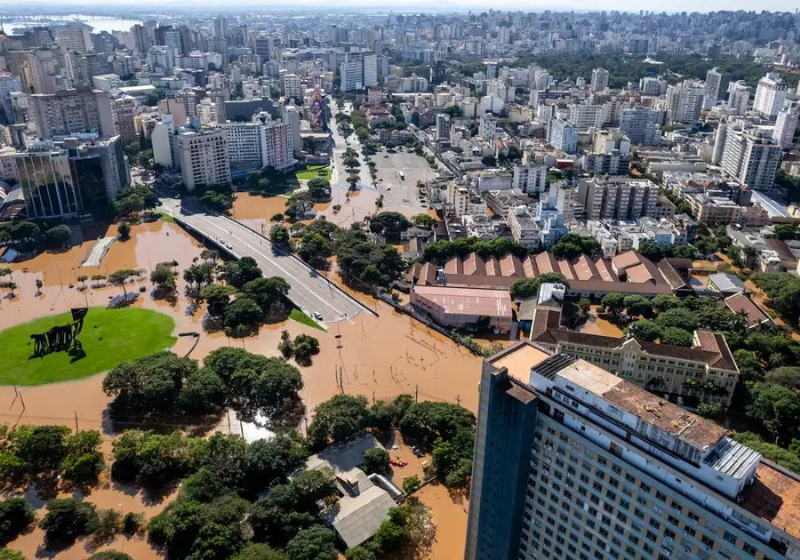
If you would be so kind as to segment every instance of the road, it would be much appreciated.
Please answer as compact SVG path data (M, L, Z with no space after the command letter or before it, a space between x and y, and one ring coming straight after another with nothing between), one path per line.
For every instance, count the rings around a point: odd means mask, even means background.
M292 255L278 250L268 240L242 224L224 216L205 213L198 203L190 199L161 198L162 205L161 209L175 217L178 222L205 237L217 245L222 245L225 251L237 258L248 256L254 258L266 278L277 276L285 279L290 285L289 299L298 307L310 316L315 313L321 313L323 323L330 323L351 318L367 309L319 273Z
M344 154L347 148L351 148L356 152L360 165L358 172L360 178L359 185L365 187L369 187L373 184L362 151L362 147L357 136L353 133L346 140L340 133L334 117L340 112L350 115L352 108L352 103L344 103L344 107L341 111L332 106L331 130L332 138L334 144L332 166L333 172L331 180L331 184L334 188L338 188L346 191L350 188L347 180L348 174L342 162Z

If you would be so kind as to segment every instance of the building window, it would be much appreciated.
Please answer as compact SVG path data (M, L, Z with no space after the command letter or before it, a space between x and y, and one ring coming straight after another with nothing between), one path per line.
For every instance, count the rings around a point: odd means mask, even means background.
M748 543L744 543L743 546L743 551L747 554L751 556L755 556L757 552L757 549L752 545Z

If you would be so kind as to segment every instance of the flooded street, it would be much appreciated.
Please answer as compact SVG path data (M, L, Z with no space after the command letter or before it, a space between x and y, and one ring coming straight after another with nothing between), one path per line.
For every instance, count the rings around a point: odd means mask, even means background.
M178 274L178 301L174 306L150 297L149 270L161 261L178 260L180 272L199 257L203 247L174 223L158 222L133 226L130 241L113 243L99 267L79 267L94 242L87 242L64 253L40 255L28 261L13 264L13 281L19 285L16 298L0 300L0 329L45 316L67 311L72 307L103 306L123 291L118 287L90 287L84 291L77 290L77 275L108 274L122 268L139 268L145 271L140 280L127 286L127 291L139 293L138 286L147 286L147 290L134 305L156 310L171 316L177 322L174 334L190 331L202 334L190 357L200 360L214 349L225 345L238 346L259 354L278 356L278 344L284 328L293 336L303 333L317 337L321 350L310 367L300 368L306 385L301 394L310 420L314 407L338 393L362 395L371 400L389 400L402 393L418 394L418 399L457 402L476 412L481 359L388 305L360 293L356 296L379 315L362 312L352 319L335 324L328 333L289 320L283 323L262 326L257 336L233 340L221 333L202 333L200 324L203 308L191 315L187 314L189 302L183 295L184 281ZM115 435L104 413L109 400L102 391L103 373L80 380L21 389L25 410L12 387L0 386L0 421L12 426L20 424L63 424L74 428L100 430L104 437L102 447L107 463L111 463L111 444ZM433 553L435 558L454 557L451 552L463 544L466 522L465 505L452 502L443 486L429 486L420 491L420 499L431 505L440 527ZM106 480L86 498L100 507L146 514L149 519L169 502L150 503L145 496ZM93 552L84 541L56 554L42 550L43 532L37 529L9 544L31 558L47 556L68 559L84 559ZM99 548L126 551L138 560L160 557L144 540L118 537L115 542ZM218 429L240 434L241 427L235 414L221 418ZM192 348L193 341L181 337L172 350L182 356ZM37 296L36 279L45 279L41 294ZM111 228L103 235L115 235Z

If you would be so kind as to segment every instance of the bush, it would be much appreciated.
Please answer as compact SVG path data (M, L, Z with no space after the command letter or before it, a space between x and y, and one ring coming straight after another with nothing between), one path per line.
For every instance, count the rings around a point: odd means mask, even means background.
M88 560L134 560L131 556L125 553L116 551L104 551L93 554Z
M121 532L125 535L129 537L139 533L143 530L144 524L144 514L136 514L128 511L122 519L121 528Z
M367 398L360 396L354 396L341 394L333 397L317 406L315 416L308 429L309 440L314 448L321 449L326 447L331 440L334 442L343 441L362 431L366 427L369 418L368 403Z
M15 539L31 525L35 518L35 511L25 498L9 498L0 503L0 545L4 545Z
M97 528L94 534L94 538L99 542L110 542L121 529L121 524L122 516L118 511L111 509L100 510L98 514L98 519Z
M251 543L244 547L232 560L288 560L288 558L283 552L272 549L269 545L261 543Z
M335 560L339 557L335 545L335 534L330 530L324 527L318 525L313 527L299 531L287 544L286 551L292 560Z
M69 545L79 537L93 533L98 527L98 517L95 506L90 503L72 499L53 499L48 501L46 505L47 513L39 525L45 532L45 539L48 547L57 544Z
M299 334L294 340L292 345L294 357L298 364L305 365L311 365L311 357L319 353L319 344L317 339L311 336L303 334Z
M430 445L438 438L448 440L454 437L460 428L474 428L476 418L472 412L461 406L447 403L425 401L419 403L411 404L400 423L400 428L403 434L419 441L425 445Z
M380 474L387 474L390 469L390 459L389 454L385 449L379 448L374 448L367 450L364 454L364 461L362 468L366 474L371 474L375 473Z
M417 475L413 475L403 480L402 485L403 491L407 494L411 494L417 490L420 487L421 483Z
M130 224L124 221L119 223L118 230L119 238L124 241L130 239L131 228Z
M25 556L19 551L7 548L0 548L0 560L26 560Z
M722 416L723 411L721 405L718 403L699 403L697 410L698 415L704 418L715 420L719 420Z

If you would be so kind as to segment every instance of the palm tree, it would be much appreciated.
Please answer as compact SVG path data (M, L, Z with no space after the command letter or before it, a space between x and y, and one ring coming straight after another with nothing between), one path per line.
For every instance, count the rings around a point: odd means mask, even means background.
M81 283L83 288L85 289L86 288L85 283L88 278L86 275L82 275L77 277L77 281Z
M41 279L37 278L35 281L35 282L37 289L37 295L39 295L41 294L41 290L43 286L43 282Z

